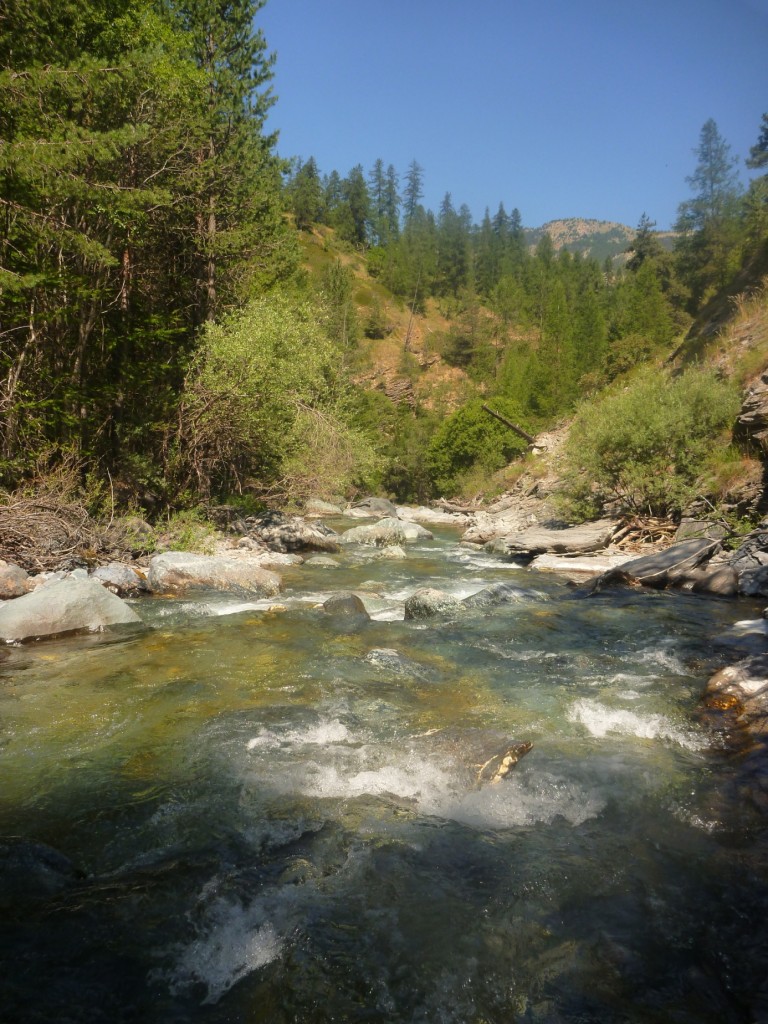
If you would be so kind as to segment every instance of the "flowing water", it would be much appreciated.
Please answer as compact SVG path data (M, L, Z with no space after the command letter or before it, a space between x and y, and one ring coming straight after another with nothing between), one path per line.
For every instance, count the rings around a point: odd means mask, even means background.
M699 724L695 709L715 656L711 641L746 610L739 603L652 592L610 592L585 600L563 582L466 549L447 531L394 562L373 551L341 556L341 568L302 567L284 575L283 611L217 598L136 602L150 629L136 635L69 638L11 650L0 666L0 834L0 902L0 1021L9 1022L260 1022L504 1022L746 1022L768 1021L768 889L765 821L737 789L736 768ZM519 602L423 621L403 622L403 601L417 586L432 585L466 595L500 579L526 589ZM510 739L533 741L533 749L502 784L477 786L477 767ZM364 595L374 621L347 625L315 607L335 590L350 588Z

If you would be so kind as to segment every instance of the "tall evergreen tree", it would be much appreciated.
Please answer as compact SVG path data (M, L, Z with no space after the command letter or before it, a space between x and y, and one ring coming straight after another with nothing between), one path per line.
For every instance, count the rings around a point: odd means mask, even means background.
M423 170L415 159L410 163L406 176L403 197L404 218L407 225L414 217L423 197Z
M712 289L722 286L734 268L734 259L738 252L736 241L738 233L738 206L741 190L736 169L738 163L731 155L730 147L721 136L714 120L710 118L702 128L696 153L698 160L695 171L685 179L694 192L693 197L680 204L675 229L682 234L676 248L679 270L691 290L694 311Z

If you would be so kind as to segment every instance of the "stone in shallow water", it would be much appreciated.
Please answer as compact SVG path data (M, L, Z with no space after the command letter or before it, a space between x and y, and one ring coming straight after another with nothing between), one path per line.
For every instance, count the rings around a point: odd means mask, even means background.
M252 562L243 558L234 559L218 556L209 556L186 552L167 552L151 558L148 579L150 587L154 593L183 593L196 590L214 590L249 597L271 597L280 590L280 577L264 568L258 561Z
M420 588L411 595L405 602L405 620L426 618L459 608L461 604L460 600L451 594L434 588Z
M356 594L344 591L336 594L324 602L323 609L337 620L343 620L353 623L358 623L370 621L370 617L361 598Z
M93 580L62 580L6 603L0 610L0 639L7 641L19 641L56 635L77 630L93 631L124 624L141 624L141 619L124 601Z

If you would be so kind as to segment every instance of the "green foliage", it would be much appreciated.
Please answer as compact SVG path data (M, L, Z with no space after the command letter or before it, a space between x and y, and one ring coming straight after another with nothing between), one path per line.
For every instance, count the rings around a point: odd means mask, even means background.
M174 551L191 551L206 554L213 554L216 531L200 509L191 508L177 511L168 516L166 531L168 538L168 549Z
M369 474L376 459L362 436L347 421L347 384L340 367L339 353L320 322L316 306L275 293L225 318L221 323L206 325L198 352L188 376L180 412L180 424L177 439L177 476L181 486L193 485L202 494L224 494L247 487L300 497L307 491L337 493L352 485L361 466Z
M466 404L442 422L429 444L426 455L426 463L436 491L441 494L455 494L460 487L462 476L475 467L481 467L486 473L501 469L513 456L525 450L526 442L496 419L482 410L482 400L476 399ZM520 423L522 417L519 407L509 400L499 399L494 402L496 410L513 422Z
M662 371L646 368L627 386L613 389L580 410L574 423L565 449L564 504L571 517L586 518L601 513L609 503L623 513L678 516L696 495L698 482L713 451L728 444L722 433L732 424L740 402L735 388L719 379L715 372L694 368L675 378Z

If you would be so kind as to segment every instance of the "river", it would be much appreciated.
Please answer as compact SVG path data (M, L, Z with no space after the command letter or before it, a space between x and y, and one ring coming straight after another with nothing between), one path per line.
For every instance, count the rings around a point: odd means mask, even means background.
M0 867L0 1021L15 1022L298 1024L345 1022L721 1024L768 1021L768 886L765 820L739 790L738 763L719 750L695 712L707 675L723 658L712 643L733 621L755 614L743 603L655 591L613 590L585 600L557 576L535 573L458 544L458 534L445 530L396 561L371 550L341 555L338 569L304 566L284 573L283 610L216 597L135 602L151 629L137 633L70 638L11 649L0 665ZM467 595L501 579L527 591L520 602L419 621L403 621L403 601L420 585ZM477 785L478 765L511 739L532 741L533 749L499 785ZM363 594L374 621L349 626L316 608L328 595L346 588Z

